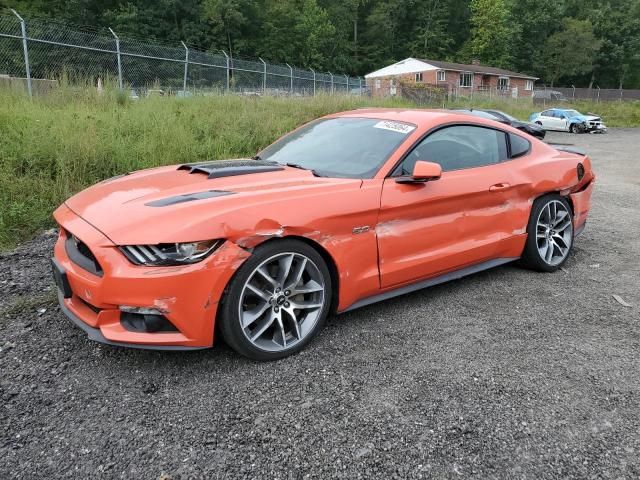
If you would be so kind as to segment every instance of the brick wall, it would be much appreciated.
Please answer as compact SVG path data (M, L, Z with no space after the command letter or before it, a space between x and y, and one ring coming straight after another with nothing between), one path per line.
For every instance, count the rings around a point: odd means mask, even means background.
M512 96L512 89L517 88L517 98L532 97L532 90L526 90L526 79L510 77L509 89L504 91L498 89L499 77L494 75L487 75L475 73L473 80L473 93ZM372 95L376 97L384 97L394 95L400 95L400 91L398 87L398 80L405 82L415 82L415 72L394 77L387 77L372 79L367 79L367 86ZM470 96L472 92L472 87L459 87L460 72L454 71L445 71L445 81L437 81L437 70L422 71L422 83L441 86L445 87L449 93L461 96ZM393 85L397 86L393 94Z

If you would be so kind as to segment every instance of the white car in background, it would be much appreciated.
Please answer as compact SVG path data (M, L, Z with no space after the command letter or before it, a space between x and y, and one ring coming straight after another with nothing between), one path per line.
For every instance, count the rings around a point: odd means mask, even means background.
M572 133L606 133L607 129L600 117L592 114L585 115L573 109L552 108L539 113L535 113L530 116L529 121L540 125L546 130L566 131Z

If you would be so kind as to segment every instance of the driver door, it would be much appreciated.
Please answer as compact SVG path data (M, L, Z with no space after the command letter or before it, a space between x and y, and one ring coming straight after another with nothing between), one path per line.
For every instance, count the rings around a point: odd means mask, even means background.
M384 180L379 219L376 229L379 254L379 264L382 288L398 286L441 274L499 256L501 241L511 235L514 230L513 219L509 214L509 201L511 192L511 174L507 163L501 163L507 156L505 135L501 131L478 126L454 125L439 130L426 137L408 154L391 176ZM406 184L396 182L397 177L410 174L417 160L439 163L443 171L440 179L423 183Z
M567 131L568 129L568 119L567 115L563 112L559 111L555 111L554 114L555 129L558 130L563 131Z

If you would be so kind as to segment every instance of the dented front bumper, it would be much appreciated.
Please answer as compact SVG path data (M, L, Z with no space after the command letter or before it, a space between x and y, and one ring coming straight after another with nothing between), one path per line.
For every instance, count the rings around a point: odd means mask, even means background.
M227 241L212 255L199 263L184 266L158 267L137 266L130 263L113 243L103 234L63 205L53 215L62 228L54 249L54 259L68 284L68 289L61 288L61 280L57 280L60 291L60 302L62 310L71 320L86 331L91 339L106 343L139 348L175 349L191 349L212 347L217 308L225 287L235 271L251 253ZM172 331L157 331L153 332L133 330L127 322L123 322L122 306L147 308L160 312L173 327ZM79 262L75 252L70 252L66 242L69 233L81 240L90 250L100 268L96 272Z

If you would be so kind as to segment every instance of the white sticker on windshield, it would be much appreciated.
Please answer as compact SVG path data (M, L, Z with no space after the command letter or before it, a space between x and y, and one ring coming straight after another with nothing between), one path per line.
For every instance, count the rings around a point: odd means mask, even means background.
M416 128L413 126L398 122L390 121L381 121L374 125L374 128L384 129L405 134L408 134Z

